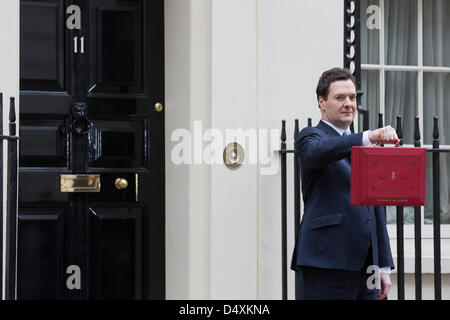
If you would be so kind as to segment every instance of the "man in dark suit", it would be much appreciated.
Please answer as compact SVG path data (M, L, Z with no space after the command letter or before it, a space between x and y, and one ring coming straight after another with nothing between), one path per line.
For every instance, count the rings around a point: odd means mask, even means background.
M296 137L296 148L299 153L299 163L301 175L304 206L304 213L297 238L292 259L291 268L298 272L299 299L333 299L368 300L383 299L388 295L391 284L390 271L394 266L386 226L384 208L377 206L351 206L350 201L350 189L351 171L350 158L352 146L369 146L373 143L379 142L388 144L399 142L395 129L389 126L377 130L354 134L350 133L349 128L357 112L355 79L347 69L334 68L324 72L319 80L316 91L319 106L321 110L322 119L317 126L304 128Z

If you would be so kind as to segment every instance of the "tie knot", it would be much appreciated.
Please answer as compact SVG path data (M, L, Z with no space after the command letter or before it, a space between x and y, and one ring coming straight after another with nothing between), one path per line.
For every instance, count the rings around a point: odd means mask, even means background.
M344 131L342 135L342 136L346 136L350 135L348 131Z

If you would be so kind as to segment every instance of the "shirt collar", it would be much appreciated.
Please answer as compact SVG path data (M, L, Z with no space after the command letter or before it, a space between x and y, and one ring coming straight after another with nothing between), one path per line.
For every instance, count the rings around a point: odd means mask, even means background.
M352 133L350 132L348 127L347 129L348 130L346 130L339 128L333 124L327 121L322 119L321 121L322 121L334 129L338 134L342 136L343 132L346 131L350 134Z

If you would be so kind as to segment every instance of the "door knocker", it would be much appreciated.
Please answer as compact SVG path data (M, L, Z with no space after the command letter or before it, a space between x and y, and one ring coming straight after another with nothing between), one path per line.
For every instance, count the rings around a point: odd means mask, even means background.
M88 120L87 115L87 107L85 103L81 102L75 102L72 107L72 132L75 134L82 135L86 135L92 127L92 123Z

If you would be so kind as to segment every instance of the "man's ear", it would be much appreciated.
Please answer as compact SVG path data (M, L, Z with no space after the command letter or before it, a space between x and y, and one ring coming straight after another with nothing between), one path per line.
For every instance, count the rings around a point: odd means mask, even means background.
M324 110L324 106L325 100L322 96L319 96L318 99L319 108L320 108L322 112Z

